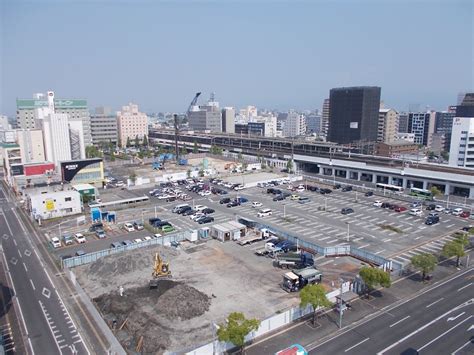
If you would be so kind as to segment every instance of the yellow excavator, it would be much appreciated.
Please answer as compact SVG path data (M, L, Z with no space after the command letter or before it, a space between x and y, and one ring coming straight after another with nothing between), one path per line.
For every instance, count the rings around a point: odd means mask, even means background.
M153 279L149 281L151 282L149 284L150 289L157 288L159 280L167 278L171 278L171 272L169 267L169 263L165 263L161 258L159 254L160 253L156 253L154 259L154 263L152 275Z

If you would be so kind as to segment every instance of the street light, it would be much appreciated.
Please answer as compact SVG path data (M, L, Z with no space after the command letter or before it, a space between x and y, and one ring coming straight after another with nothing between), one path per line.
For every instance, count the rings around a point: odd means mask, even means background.
M350 238L350 224L347 220L346 225L347 223L347 242L349 242Z
M284 218L286 218L286 204L283 204L283 206Z

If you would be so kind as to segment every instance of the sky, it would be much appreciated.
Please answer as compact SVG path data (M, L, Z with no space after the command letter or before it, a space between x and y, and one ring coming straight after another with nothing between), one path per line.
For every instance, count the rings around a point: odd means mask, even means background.
M107 106L118 109L129 102L136 102L143 112L182 112L186 110L195 93L201 91L203 104L213 91L221 106L243 107L248 105L277 110L321 108L332 87L371 85L382 86L382 98L386 106L405 111L410 103L421 103L421 107L442 110L455 103L459 91L473 91L474 73L473 0L411 0L255 1L146 1L0 0L0 114L15 115L16 98L30 98L33 93L54 90L57 98L86 98L91 109L97 106Z

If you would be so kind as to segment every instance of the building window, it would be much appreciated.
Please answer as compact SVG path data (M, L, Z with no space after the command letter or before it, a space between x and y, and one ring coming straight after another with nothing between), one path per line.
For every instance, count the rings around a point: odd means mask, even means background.
M66 197L65 199L65 203L66 202L72 201L72 198L70 197Z

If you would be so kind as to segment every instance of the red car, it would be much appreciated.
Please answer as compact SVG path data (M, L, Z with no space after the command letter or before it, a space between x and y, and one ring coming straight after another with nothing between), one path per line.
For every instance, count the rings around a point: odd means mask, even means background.
M403 206L396 206L394 209L395 212L403 212L407 210L407 208Z
M460 217L464 218L468 218L470 216L470 212L468 211L463 211L460 215Z

